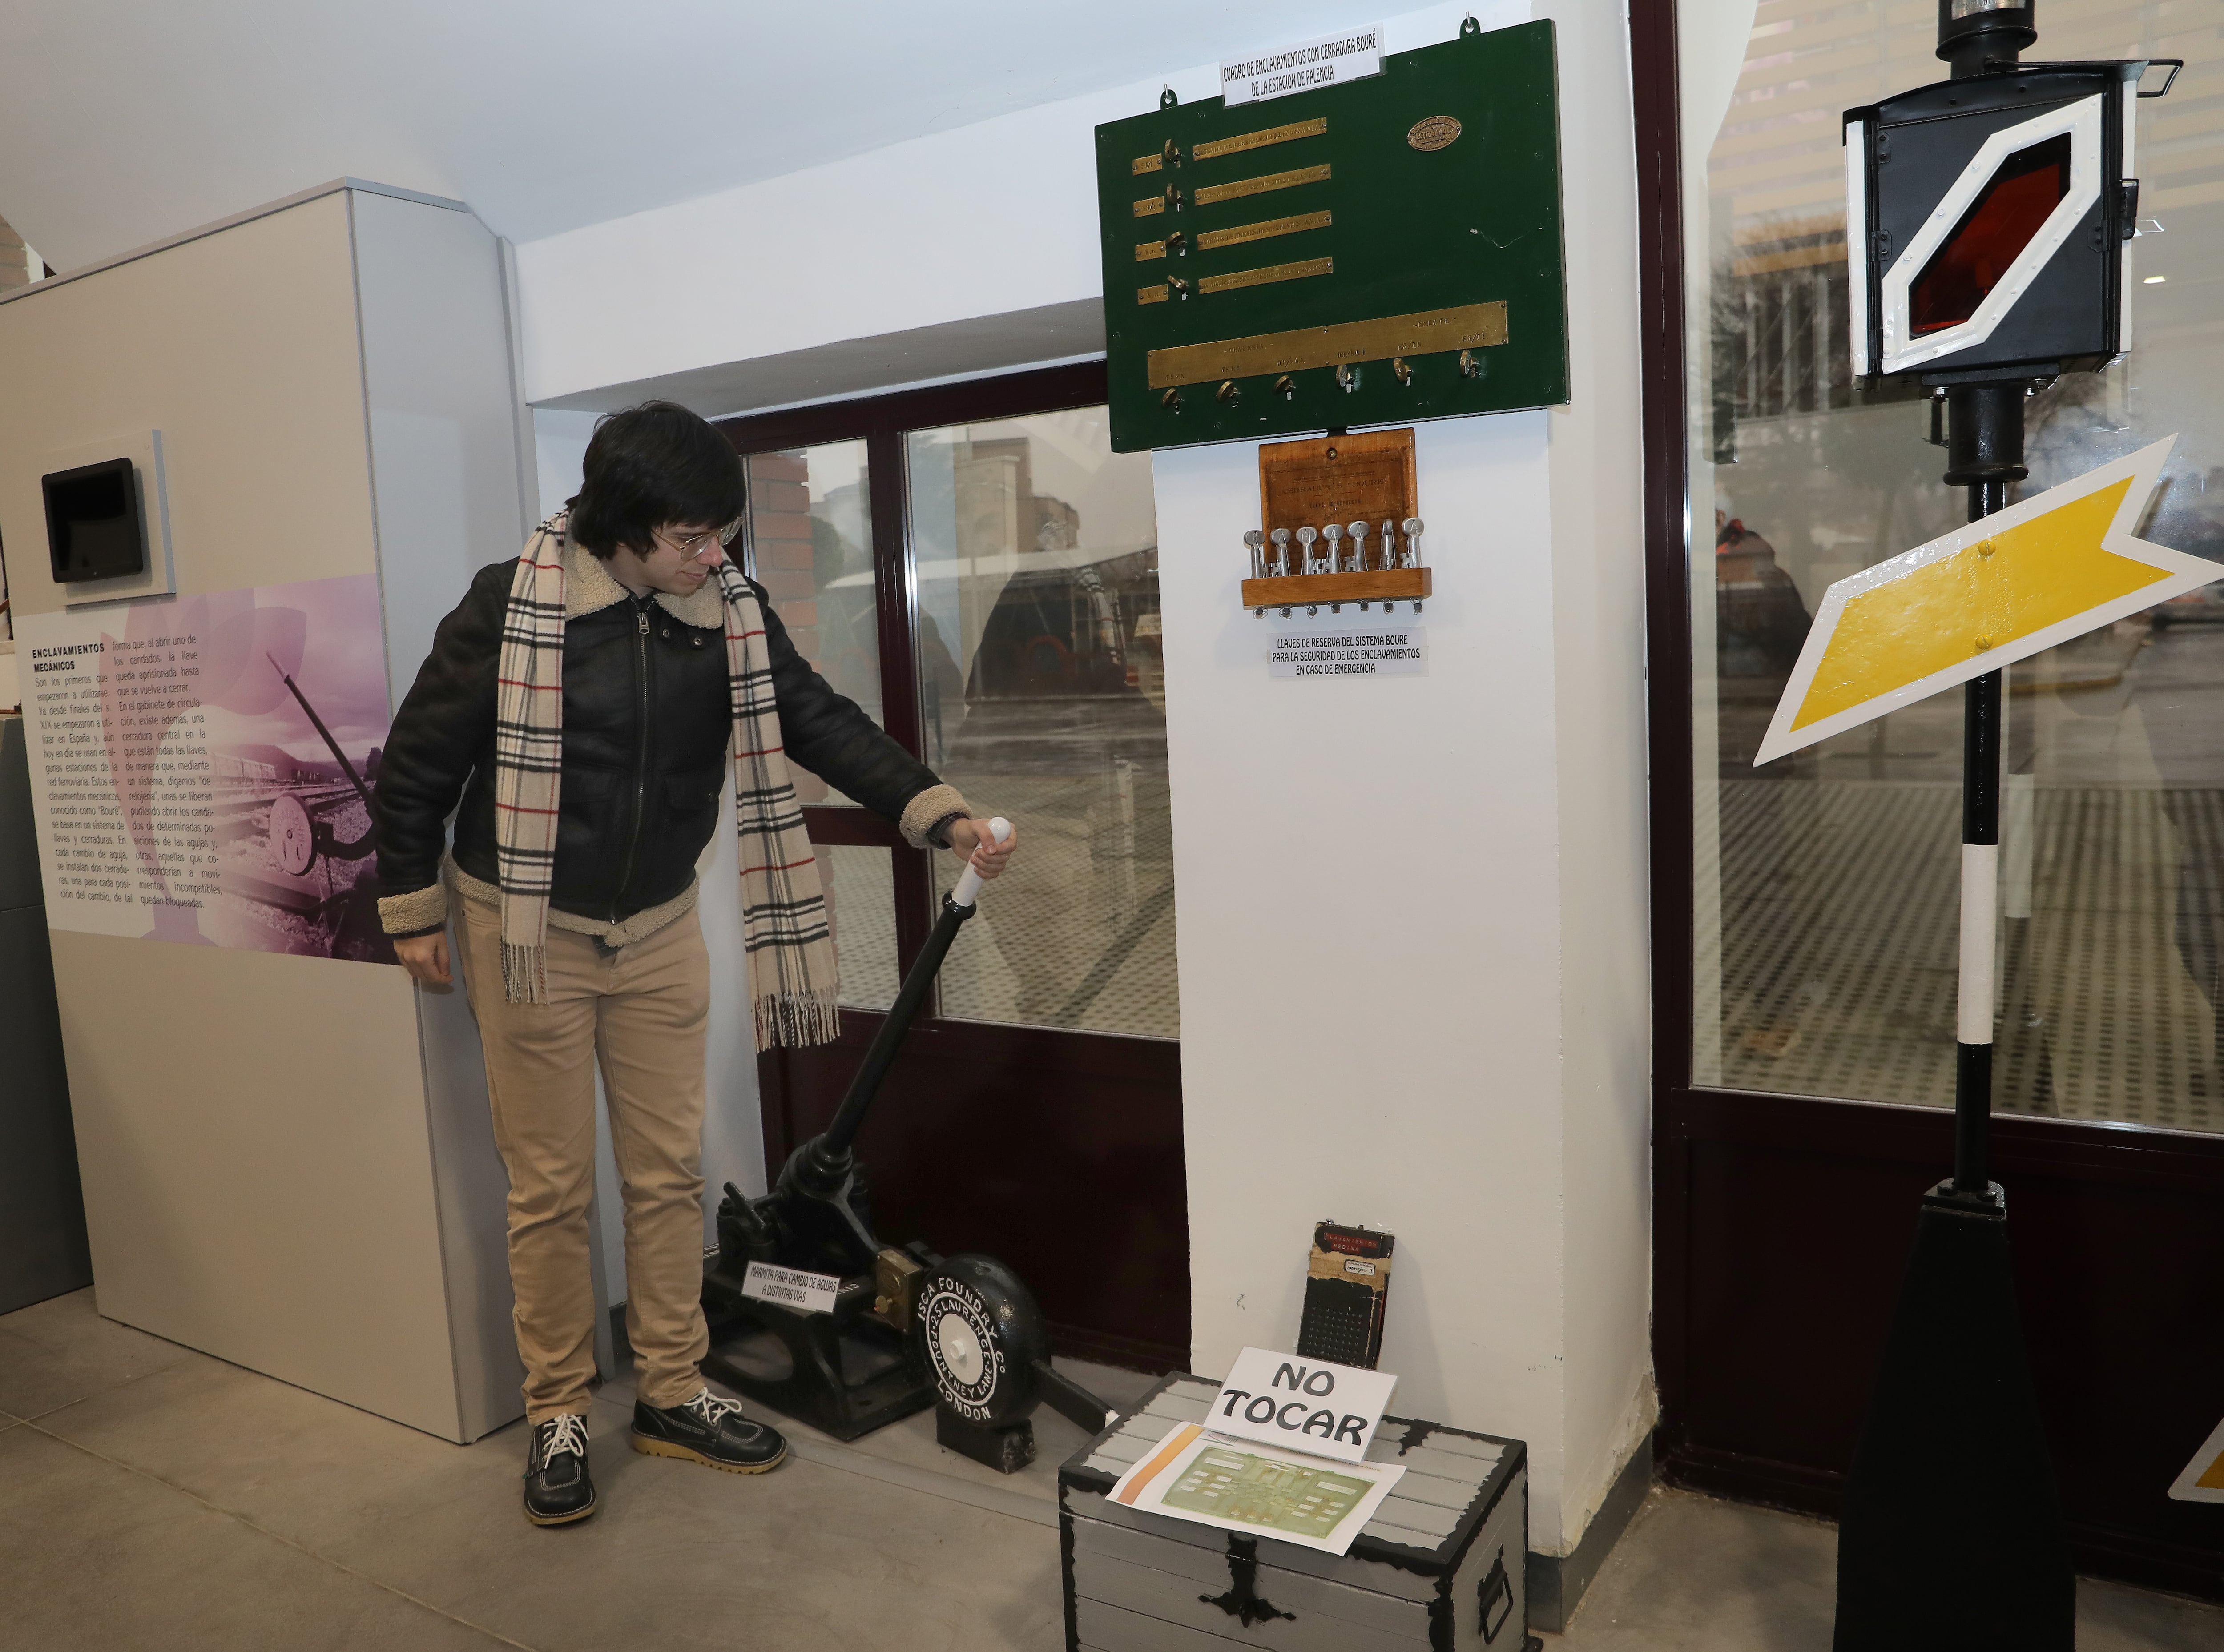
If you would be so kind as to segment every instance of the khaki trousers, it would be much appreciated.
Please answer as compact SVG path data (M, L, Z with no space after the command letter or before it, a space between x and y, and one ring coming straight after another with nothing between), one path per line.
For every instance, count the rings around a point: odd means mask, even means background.
M510 1004L502 985L498 908L459 898L459 962L483 1040L496 1141L509 1173L508 1242L518 1350L528 1372L523 1391L531 1423L588 1410L594 1363L594 1303L587 1223L594 1178L596 1063L603 1074L615 1155L622 1185L628 1333L638 1363L637 1396L653 1407L674 1407L698 1393L708 1335L700 1304L704 1236L700 1146L704 1104L709 967L698 917L692 910L644 939L610 952L591 936L551 927L547 933L547 1004Z

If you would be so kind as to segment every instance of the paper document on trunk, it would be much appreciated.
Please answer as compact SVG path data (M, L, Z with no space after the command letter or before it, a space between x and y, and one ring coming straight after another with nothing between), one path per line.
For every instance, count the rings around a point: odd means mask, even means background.
M1372 1463L1346 1464L1212 1434L1195 1424L1183 1424L1119 1479L1111 1493L1113 1500L1144 1510L1255 1536L1268 1536L1334 1554L1343 1554L1405 1472L1402 1466Z

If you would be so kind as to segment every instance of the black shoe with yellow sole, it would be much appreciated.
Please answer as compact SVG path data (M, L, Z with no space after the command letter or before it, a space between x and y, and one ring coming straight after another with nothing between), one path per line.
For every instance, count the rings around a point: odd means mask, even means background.
M667 1409L653 1408L637 1399L632 1425L632 1444L636 1452L694 1461L728 1472L758 1474L779 1466L787 1453L783 1436L768 1426L744 1420L741 1403L713 1395L706 1389L679 1406Z
M524 1505L527 1519L536 1525L553 1526L582 1520L595 1513L597 1498L589 1471L587 1434L584 1416L561 1416L534 1426L525 1476Z

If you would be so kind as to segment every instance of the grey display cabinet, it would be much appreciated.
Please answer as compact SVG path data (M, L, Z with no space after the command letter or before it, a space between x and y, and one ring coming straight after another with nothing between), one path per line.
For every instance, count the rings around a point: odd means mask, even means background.
M34 826L22 720L0 715L0 1069L7 1077L0 1086L0 1314L88 1285L92 1273Z

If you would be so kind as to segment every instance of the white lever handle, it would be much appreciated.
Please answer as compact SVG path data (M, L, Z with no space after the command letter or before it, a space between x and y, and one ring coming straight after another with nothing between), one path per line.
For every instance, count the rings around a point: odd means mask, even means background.
M969 861L951 896L952 905L964 908L974 907L984 880ZM995 842L1001 843L1009 839L1013 829L1009 822L1002 817L994 817L987 823L989 835Z

